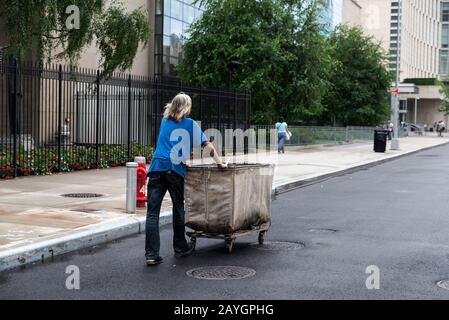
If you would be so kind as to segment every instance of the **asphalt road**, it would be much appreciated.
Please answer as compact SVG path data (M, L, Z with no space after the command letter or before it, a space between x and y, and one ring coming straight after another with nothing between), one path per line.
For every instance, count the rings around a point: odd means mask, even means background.
M199 239L197 253L190 258L177 259L173 257L171 247L172 234L170 228L163 228L162 236L164 264L155 268L146 268L143 257L144 235L129 238L103 246L60 257L54 261L0 274L0 299L210 299L449 299L449 292L436 286L436 282L449 277L449 146L444 146L352 174L336 178L282 195L274 202L272 231L267 235L267 240L305 243L304 249L268 251L250 245L258 240L256 236L240 239L232 256L226 253L222 242ZM257 272L255 276L241 280L212 281L192 279L185 274L188 270L205 266L238 266L252 268ZM66 290L66 267L74 264L80 268L81 290ZM376 265L380 271L380 290L368 290L365 283L368 276L365 272L369 265ZM336 229L337 233L318 233L309 231L318 228Z

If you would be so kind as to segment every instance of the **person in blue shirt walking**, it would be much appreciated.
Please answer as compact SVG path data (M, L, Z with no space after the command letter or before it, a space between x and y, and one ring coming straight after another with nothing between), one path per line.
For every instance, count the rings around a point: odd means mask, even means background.
M184 183L186 172L186 164L189 159L194 147L203 146L208 153L213 157L219 168L225 167L214 147L206 138L198 124L189 117L192 107L192 99L184 93L180 93L166 107L160 130L157 147L153 157L148 176L148 211L146 225L146 261L148 266L158 265L164 261L160 256L160 245L159 222L161 206L166 193L169 192L173 205L173 212L174 250L178 258L191 254L194 250L193 246L188 244L185 235Z
M284 120L285 119L281 117L275 126L278 131L278 153L285 153L285 143L287 139L287 133L289 132L288 125Z

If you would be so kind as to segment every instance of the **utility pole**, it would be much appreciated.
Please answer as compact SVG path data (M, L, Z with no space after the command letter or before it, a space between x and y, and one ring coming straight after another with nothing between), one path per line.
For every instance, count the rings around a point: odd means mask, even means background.
M396 77L395 88L394 93L392 90L391 104L392 102L392 122L394 126L394 131L393 138L391 144L391 150L400 150L399 141L399 120L398 122L399 115L399 111L400 99L399 95L400 73L400 59L402 39L402 0L398 0L398 40L396 54Z

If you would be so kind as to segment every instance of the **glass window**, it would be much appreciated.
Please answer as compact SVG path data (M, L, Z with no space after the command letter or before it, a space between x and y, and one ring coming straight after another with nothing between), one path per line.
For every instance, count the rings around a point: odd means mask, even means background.
M440 56L439 69L439 73L443 75L445 75L449 74L449 51L445 50L440 50Z
M443 24L442 27L442 37L441 42L442 48L449 48L449 25L447 24Z
M177 36L176 35L172 35L170 38L170 56L178 58L182 49L182 43L181 39Z
M449 22L449 3L447 3L443 2L442 4L441 2L441 20L444 22Z
M163 70L162 70L164 75L169 75L170 71L170 64L168 63L169 59L169 57L164 56L163 59Z
M163 72L165 76L176 76L176 67L179 63L177 58L168 58L164 56L163 63Z
M189 35L187 30L191 24L203 14L203 9L196 4L194 0L156 0L156 23L155 32L156 36L155 47L155 56L160 56L159 68L155 67L157 75L165 75L176 76L175 67L182 58L182 43Z
M164 25L163 27L164 31L164 35L170 35L171 33L171 21L172 19L166 16L164 16Z
M178 66L179 62L180 61L176 58L171 57L170 60L170 68L171 68L170 72L170 76L175 76L176 74L176 66Z
M171 48L170 43L170 37L166 36L164 36L163 43L163 52L164 56L170 56L170 52Z
M179 1L175 0L172 0L171 3L171 16L174 18L181 20L183 20L183 3Z
M181 37L183 33L183 23L180 21L175 19L171 19L171 27L169 35L175 35L179 37Z
M186 5L184 5L184 20L189 24L193 23L195 19L195 10L192 6Z
M172 15L171 14L171 0L164 0L164 14L168 16Z
M199 19L201 17L203 12L201 12L203 11L199 9L195 9L195 19Z

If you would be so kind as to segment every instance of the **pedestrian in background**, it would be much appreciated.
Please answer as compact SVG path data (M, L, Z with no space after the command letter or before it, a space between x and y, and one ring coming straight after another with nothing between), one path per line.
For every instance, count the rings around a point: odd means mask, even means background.
M438 124L438 132L440 137L442 137L444 132L445 132L446 128L445 129L445 124L444 120L440 120Z
M283 117L281 117L275 126L278 132L278 153L282 153L285 154L285 144L287 140L287 135L289 132L288 125L285 121Z
M186 164L189 159L194 147L205 146L205 151L213 157L219 168L226 168L214 147L208 140L197 123L189 117L192 107L192 100L188 95L181 93L176 96L171 103L166 106L164 116L161 125L157 148L154 154L148 176L148 211L146 225L146 262L148 266L160 264L163 260L160 256L160 243L159 222L161 206L166 193L169 192L173 206L173 221L174 241L173 246L177 257L187 256L194 251L194 247L187 242L185 235L185 223L184 190L186 171Z
M394 125L392 121L390 120L388 120L387 125L388 136L388 140L392 140L392 139L394 136Z

